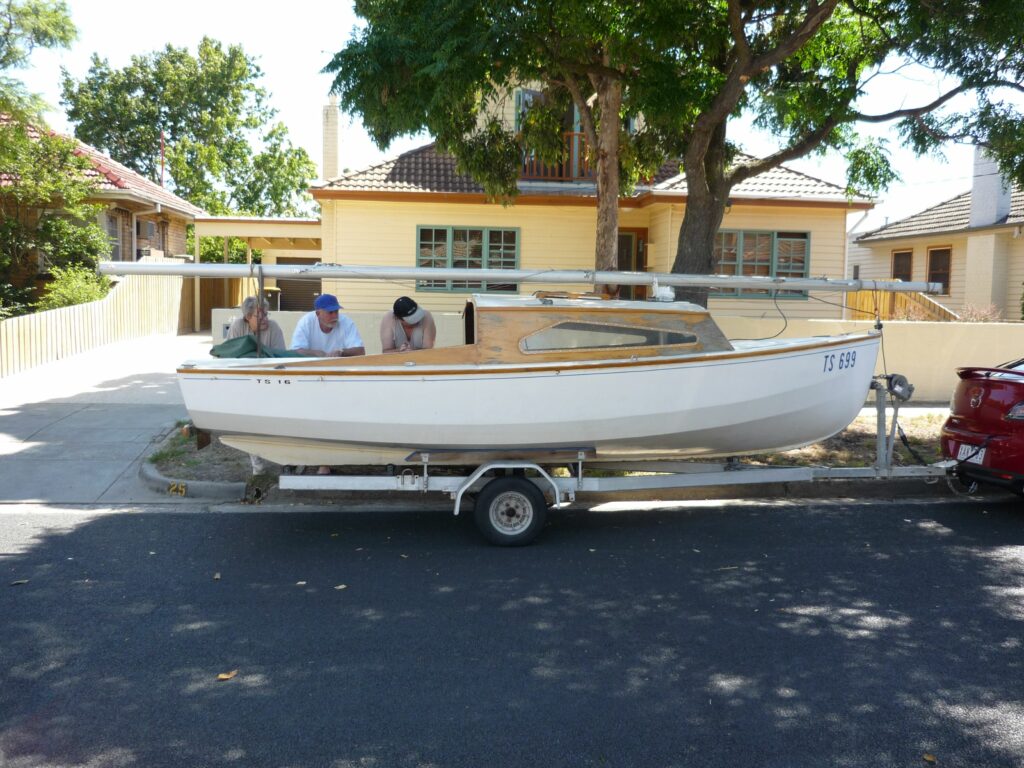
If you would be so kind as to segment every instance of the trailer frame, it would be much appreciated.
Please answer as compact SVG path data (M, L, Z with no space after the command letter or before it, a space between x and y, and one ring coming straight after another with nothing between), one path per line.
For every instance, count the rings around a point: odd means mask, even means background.
M539 450L524 458L512 458L490 452L480 455L479 462L466 462L475 469L464 475L430 474L444 457L443 467L452 465L450 452L423 449L409 454L411 465L400 469L389 465L389 475L317 475L281 474L278 487L286 490L313 491L389 491L448 494L453 502L453 515L459 515L466 494L480 493L473 512L482 534L493 543L505 546L528 544L541 530L548 506L557 509L575 502L578 494L626 492L739 485L864 479L880 481L898 479L938 480L957 465L952 459L921 466L893 466L899 405L910 398L914 387L899 373L875 376L870 387L875 391L876 429L876 461L872 467L839 467L817 466L764 467L745 464L733 457L720 462L678 461L600 462L599 469L646 473L641 475L589 476L585 473L594 451L586 446ZM549 470L553 465L571 468L569 477L556 476ZM891 400L891 418L885 400Z

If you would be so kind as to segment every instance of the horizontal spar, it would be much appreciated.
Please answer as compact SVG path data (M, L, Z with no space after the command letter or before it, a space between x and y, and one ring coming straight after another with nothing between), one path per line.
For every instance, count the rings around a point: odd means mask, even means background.
M761 277L582 270L528 270L386 267L331 264L304 265L185 264L166 262L100 262L99 273L107 275L168 275L205 278L257 278L325 280L458 280L515 283L555 283L692 287L720 287L768 290L803 290L849 292L865 290L938 293L942 290L941 284L928 282L892 282L852 279Z

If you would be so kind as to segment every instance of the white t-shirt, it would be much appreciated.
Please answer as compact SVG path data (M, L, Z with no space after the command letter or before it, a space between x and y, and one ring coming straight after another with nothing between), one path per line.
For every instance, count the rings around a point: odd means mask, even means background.
M315 312L309 312L301 318L295 328L292 339L291 350L306 349L321 351L328 353L349 348L365 346L354 322L346 316L339 314L337 323L330 333L324 333L321 329Z

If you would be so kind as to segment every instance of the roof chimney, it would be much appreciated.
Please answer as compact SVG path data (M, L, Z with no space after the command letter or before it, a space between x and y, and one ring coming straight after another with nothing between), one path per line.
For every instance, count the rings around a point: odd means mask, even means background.
M1002 176L996 161L990 157L983 147L976 145L974 152L973 175L969 224L971 228L988 226L1005 220L1009 213L1011 190L1010 186Z
M337 178L339 165L338 160L339 114L337 99L336 95L332 94L329 99L329 103L323 107L323 152L322 175L325 180Z

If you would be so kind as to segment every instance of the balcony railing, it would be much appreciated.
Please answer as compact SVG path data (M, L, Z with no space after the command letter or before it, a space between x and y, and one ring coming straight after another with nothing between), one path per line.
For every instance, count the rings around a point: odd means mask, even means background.
M524 156L521 166L520 178L526 180L565 181L582 181L593 180L594 172L589 162L587 145L583 133L577 132L565 132L564 137L564 160L560 163L549 165L532 156Z

